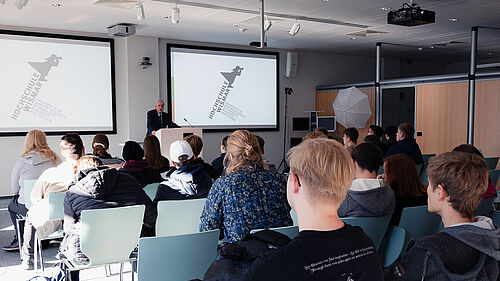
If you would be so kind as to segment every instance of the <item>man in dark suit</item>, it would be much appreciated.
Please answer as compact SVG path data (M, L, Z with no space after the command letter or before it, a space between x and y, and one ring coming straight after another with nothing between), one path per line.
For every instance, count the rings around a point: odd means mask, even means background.
M176 124L177 123L172 122L167 113L163 112L164 107L164 103L162 100L158 100L155 105L155 109L148 111L147 116L147 135L152 134L154 135L156 131L162 128L177 128L181 127Z

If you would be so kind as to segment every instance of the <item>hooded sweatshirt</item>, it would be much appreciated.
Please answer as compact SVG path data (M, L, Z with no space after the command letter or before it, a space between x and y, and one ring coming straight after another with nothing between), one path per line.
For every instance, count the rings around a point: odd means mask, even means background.
M355 179L352 184L351 188L349 190L346 198L339 207L338 212L339 217L379 217L393 214L395 207L395 196L393 190L382 179Z
M495 228L490 218L478 216L473 223L458 224L445 228L439 233L418 239L410 243L407 251L400 262L385 270L385 280L425 280L429 281L446 280L477 280L486 281L499 280L500 276L499 266L500 256L499 242L500 238L500 229Z
M53 162L42 154L38 152L34 151L30 151L26 156L19 159L17 163L16 163L12 172L11 183L11 189L14 195L19 195L17 200L21 204L25 204L24 191L24 180L30 180L39 178L42 173L47 169L56 165Z
M176 200L183 199L206 198L210 189L212 184L212 180L206 172L202 164L191 165L183 166L173 171L168 177L168 178L159 185L155 199L155 202L163 200Z

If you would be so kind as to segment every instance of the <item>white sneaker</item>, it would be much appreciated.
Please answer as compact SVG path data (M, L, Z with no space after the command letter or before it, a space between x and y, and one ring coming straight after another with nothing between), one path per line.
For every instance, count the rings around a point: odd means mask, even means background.
M25 270L32 270L34 269L34 265L33 260L29 259L23 259L21 264L21 268Z

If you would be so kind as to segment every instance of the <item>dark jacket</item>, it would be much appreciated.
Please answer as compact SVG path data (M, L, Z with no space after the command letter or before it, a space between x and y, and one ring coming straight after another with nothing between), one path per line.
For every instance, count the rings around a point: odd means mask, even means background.
M407 207L422 206L424 206L428 204L427 199L427 194L423 194L422 196L414 197L403 197L396 194L395 196L396 200L395 209L390 221L391 224L397 226L399 223L403 209Z
M119 169L119 171L127 173L133 176L139 183L143 187L151 183L157 183L163 180L160 175L160 172L149 167L148 163L144 160L136 161L131 160L124 163L123 167Z
M222 176L224 172L224 160L226 153L222 153L221 155L213 160L211 164L212 166L218 174L220 176Z
M194 164L201 164L206 172L210 177L211 179L216 180L219 176L218 172L209 164L205 162L204 161L201 157L197 157L194 161Z
M390 147L385 156L387 157L387 156L399 154L404 154L408 156L413 160L415 164L421 164L423 163L423 159L421 151L419 147L414 138L406 138L402 140L401 140L396 144Z
M75 179L69 186L64 199L64 223L65 241L63 248L70 257L75 257L84 260L86 258L80 250L79 243L79 224L82 210L98 209L135 205L145 205L146 207L144 218L144 223L148 226L154 226L156 218L156 209L151 200L133 177L127 174L112 168L101 166L80 171L75 175Z
M357 191L353 190L353 187L349 190L346 198L339 207L338 212L339 217L376 217L389 215L393 214L395 206L395 198L393 190L382 180L372 179L358 179L353 182L353 186L356 185L360 186L367 182L371 185L378 183L378 187L367 190Z
M409 246L401 261L386 269L384 273L386 280L421 280L432 281L451 280L455 281L466 280L488 281L500 279L499 269L500 252L499 248L500 229L494 227L490 219L485 217L475 217L478 221L472 224L460 225L445 228L442 232L412 241Z
M167 179L160 184L157 190L157 193L154 201L190 199L199 198L206 198L211 187L212 181L200 163L196 165L183 166L177 169L172 169L167 175Z
M161 122L157 111L154 109L147 112L147 135L151 134L153 132L151 131L156 131L162 128L178 128L181 126L179 126L170 119L167 113L163 112L162 111L162 115Z

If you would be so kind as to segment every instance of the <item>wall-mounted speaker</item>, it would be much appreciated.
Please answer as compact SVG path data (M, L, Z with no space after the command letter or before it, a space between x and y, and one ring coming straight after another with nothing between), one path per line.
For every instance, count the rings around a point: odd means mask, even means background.
M297 71L297 52L287 52L286 61L286 70L285 74L287 78L289 78L296 77Z

